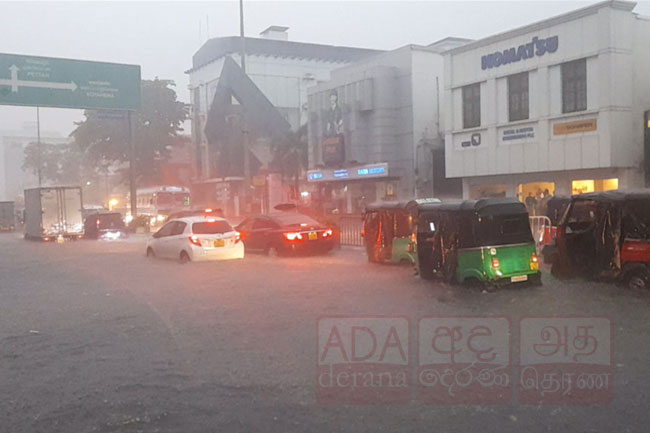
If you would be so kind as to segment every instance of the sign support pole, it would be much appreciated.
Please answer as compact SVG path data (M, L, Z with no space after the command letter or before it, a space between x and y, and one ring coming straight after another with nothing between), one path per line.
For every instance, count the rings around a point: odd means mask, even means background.
M37 124L37 161L38 167L37 171L38 179L38 186L41 187L42 185L42 148L41 144L40 123L40 107L36 106Z
M128 132L129 154L129 173L130 195L130 201L131 215L134 219L137 215L137 193L135 169L135 162L136 158L135 151L135 146L133 138L132 129L132 117L131 111L127 111Z

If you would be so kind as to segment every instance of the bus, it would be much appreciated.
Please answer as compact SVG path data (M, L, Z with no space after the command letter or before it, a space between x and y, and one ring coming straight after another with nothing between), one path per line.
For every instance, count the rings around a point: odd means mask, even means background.
M187 187L171 186L154 186L156 187L141 188L137 189L137 213L140 215L145 215L150 217L150 228L155 229L160 226L166 220L168 215L174 212L190 209L190 191Z

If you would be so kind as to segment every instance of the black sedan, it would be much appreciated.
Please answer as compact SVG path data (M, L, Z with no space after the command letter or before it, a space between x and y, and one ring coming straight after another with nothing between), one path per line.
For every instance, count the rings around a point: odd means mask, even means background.
M240 235L247 252L252 251L258 251L270 255L283 255L300 252L309 253L327 253L334 247L333 233L332 229L326 227L309 217L298 213L288 212L275 214L254 216L245 220L236 228Z

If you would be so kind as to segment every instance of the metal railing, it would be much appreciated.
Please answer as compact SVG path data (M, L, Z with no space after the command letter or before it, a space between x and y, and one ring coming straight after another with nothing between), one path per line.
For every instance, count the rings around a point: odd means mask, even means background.
M549 217L545 216L530 216L529 220L531 231L535 241L538 246L544 244L547 240L547 233L550 233L551 225L551 221Z
M363 238L361 235L362 227L363 227L361 215L349 214L351 215L341 215L338 222L340 233L340 245L357 246L363 246Z

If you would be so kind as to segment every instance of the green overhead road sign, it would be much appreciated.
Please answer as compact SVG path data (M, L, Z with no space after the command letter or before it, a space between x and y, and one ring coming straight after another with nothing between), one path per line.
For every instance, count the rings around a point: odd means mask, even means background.
M136 110L140 105L140 66L32 56L5 54L0 54L0 105L15 105L87 109Z

